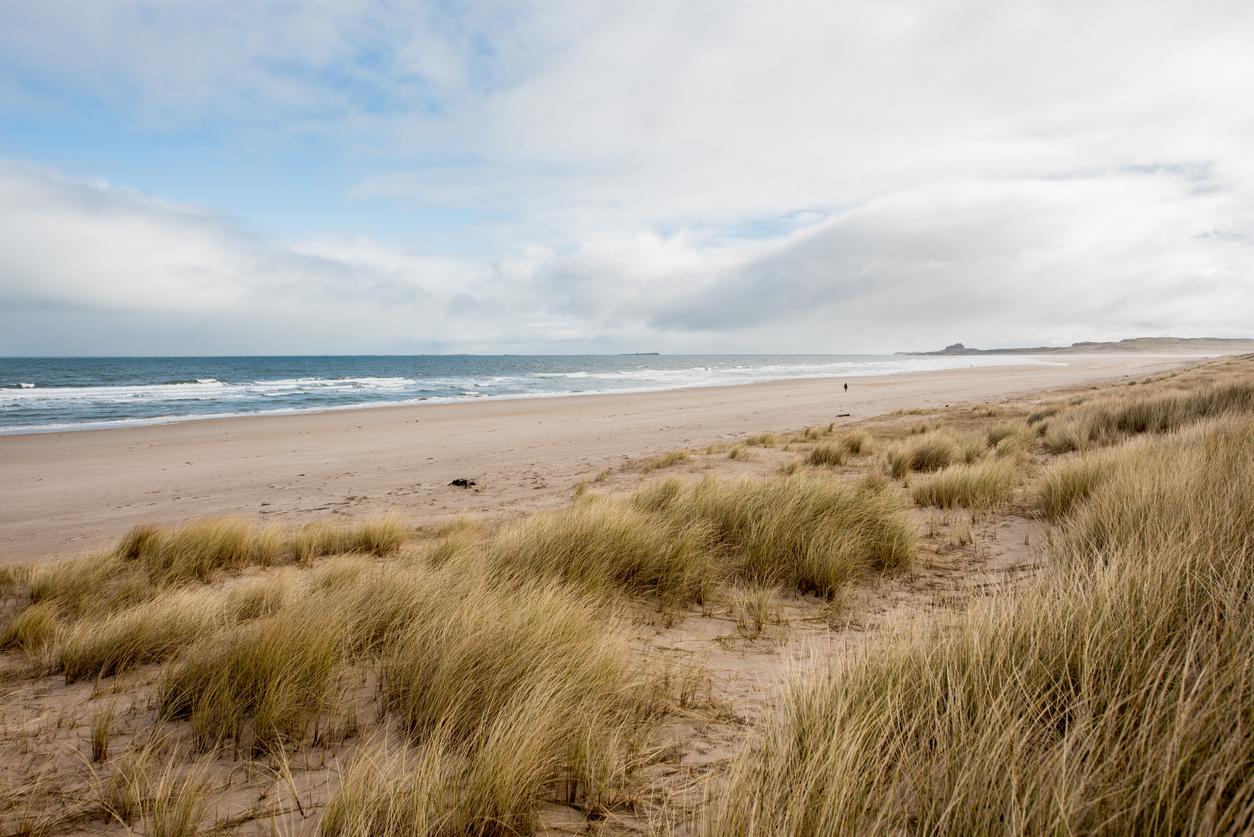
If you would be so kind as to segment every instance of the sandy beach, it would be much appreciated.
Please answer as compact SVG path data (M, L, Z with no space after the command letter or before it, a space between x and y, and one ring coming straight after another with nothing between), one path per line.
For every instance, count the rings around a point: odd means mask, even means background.
M578 481L664 451L728 443L753 432L855 422L903 408L990 403L1039 398L1044 391L1147 375L1200 362L1200 357L1106 356L1048 357L1050 365L990 367L850 379L847 394L840 379L812 379L648 393L380 408L277 416L236 417L132 428L0 437L0 562L24 562L47 556L76 553L116 538L137 522L171 522L209 515L237 515L289 524L337 516L359 517L392 508L415 520L436 519L464 509L483 514L521 514L566 502ZM474 480L474 489L448 486L458 478Z

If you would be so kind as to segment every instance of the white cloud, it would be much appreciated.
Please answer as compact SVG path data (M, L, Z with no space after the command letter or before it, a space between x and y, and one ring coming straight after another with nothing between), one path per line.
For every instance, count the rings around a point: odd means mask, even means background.
M1254 124L1246 88L1254 73L1254 5L1222 2L1000 3L989 0L855 4L792 2L475 3L443 8L429 3L100 0L55 0L4 11L0 47L11 66L145 125L244 124L319 134L360 172L351 201L391 200L496 217L476 234L491 243L479 261L425 252L374 237L311 233L292 241L264 240L212 211L15 165L0 168L0 298L12 327L5 353L44 333L110 336L92 317L141 322L154 334L148 351L178 351L178 338L211 351L596 350L865 350L1112 338L1149 333L1247 335L1254 304L1249 264L1254 233ZM5 80L0 95L12 110L37 108L27 87Z

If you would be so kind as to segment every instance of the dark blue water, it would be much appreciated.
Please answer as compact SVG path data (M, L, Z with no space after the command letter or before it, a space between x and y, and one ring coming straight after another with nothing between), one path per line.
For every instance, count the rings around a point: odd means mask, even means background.
M38 432L129 425L228 415L292 412L463 400L561 396L590 393L640 392L793 378L865 376L982 365L1035 362L1025 358L933 357L850 355L775 356L771 355L663 356L363 356L164 358L0 358L0 433Z

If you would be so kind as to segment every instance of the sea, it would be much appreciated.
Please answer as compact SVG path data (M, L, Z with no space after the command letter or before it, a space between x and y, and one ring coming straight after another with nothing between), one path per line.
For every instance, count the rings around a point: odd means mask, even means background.
M230 416L355 409L383 406L656 391L742 384L773 380L829 377L855 379L860 377L977 366L1043 363L1035 359L1006 356L807 355L501 355L71 358L0 358L0 435L132 426Z

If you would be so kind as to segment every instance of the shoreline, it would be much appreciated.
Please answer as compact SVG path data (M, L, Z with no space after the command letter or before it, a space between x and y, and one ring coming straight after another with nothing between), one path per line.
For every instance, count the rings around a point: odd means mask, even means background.
M358 518L391 508L421 524L462 511L486 515L522 515L566 502L575 483L627 462L679 448L701 448L762 431L856 422L903 408L992 403L1036 397L1047 391L1157 373L1203 362L1204 356L1107 355L1050 357L1047 365L1002 365L848 378L854 385L846 395L838 378L809 378L646 392L509 399L238 416L102 429L0 435L0 563L24 562L91 549L115 539L138 522L175 522L201 516L245 516L289 526L331 517ZM473 490L448 486L458 478L476 480Z
M169 413L120 418L0 426L0 436L121 429L217 419L263 416L289 416L395 407L574 397L598 395L638 395L688 389L708 389L726 386L740 386L788 380L820 379L843 376L851 379L967 368L966 359L947 359L942 366L885 371L874 367L892 361L896 355L863 355L797 356L787 355L780 358L824 359L842 364L854 358L862 363L847 369L836 370L829 368L821 372L810 371L774 376L764 373L765 367L757 371L738 366L719 370L719 377L712 381L693 380L678 384L644 383L647 376L633 386L579 389L562 389L520 392L462 392L457 395L428 395L377 400L369 398L355 402L312 406L282 406L266 409L232 410L227 406L237 399L228 389L218 401L224 411L208 413ZM590 379L606 378L606 371L574 373L532 372L519 378ZM1037 358L1021 358L1017 362L998 359L976 360L979 366L1056 364L1058 362ZM744 358L736 355L692 355L673 357L699 364L683 371L712 370L701 365L711 359ZM79 389L21 383L22 391L36 394L74 392ZM121 385L123 391L132 386L147 390L190 385L191 381L176 381L171 383ZM195 383L249 388L245 381L222 381L211 377ZM331 383L345 379L332 377L318 382ZM253 387L278 382L255 381ZM632 374L627 370L614 370L619 374ZM0 394L13 388L0 386ZM760 360L772 356L747 356ZM425 380L426 373L417 373L418 378ZM745 372L750 377L738 379ZM793 367L794 372L805 367Z

